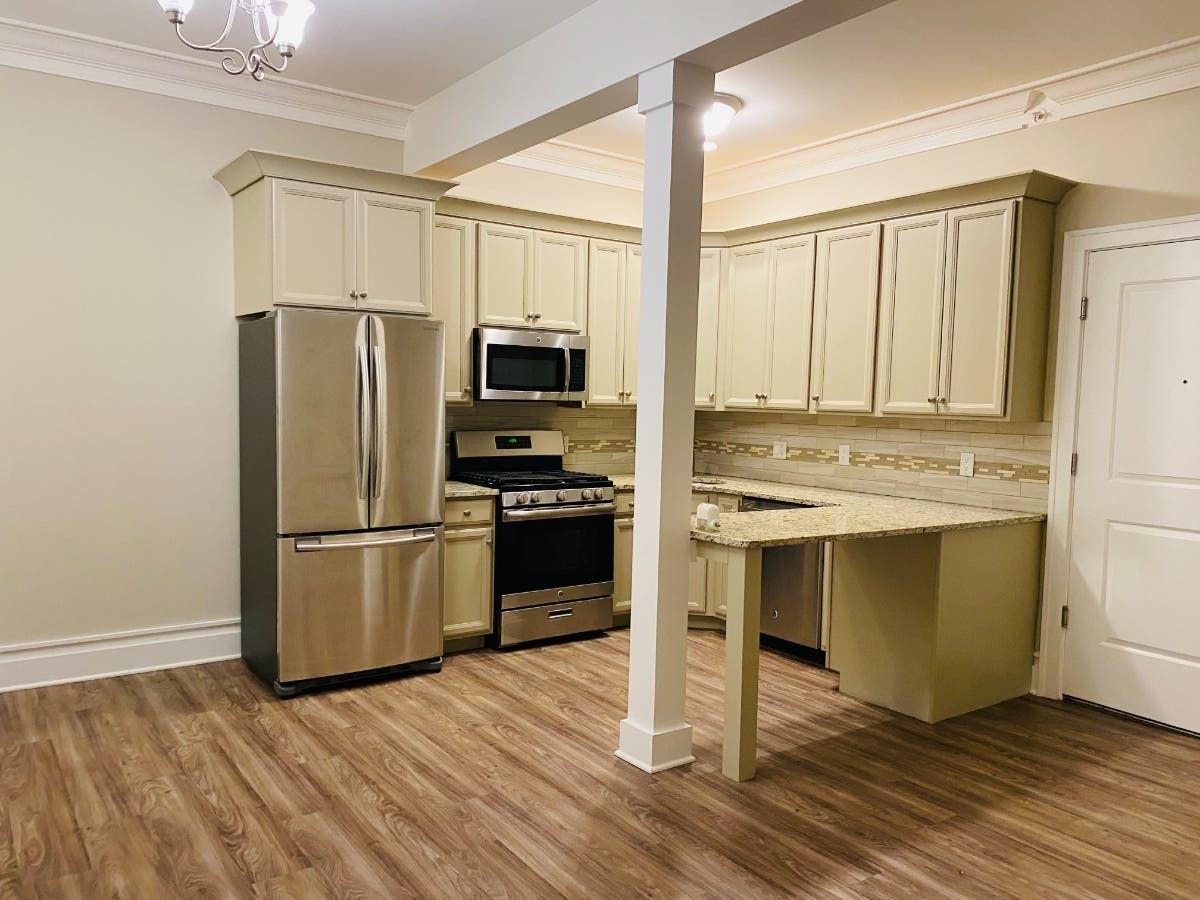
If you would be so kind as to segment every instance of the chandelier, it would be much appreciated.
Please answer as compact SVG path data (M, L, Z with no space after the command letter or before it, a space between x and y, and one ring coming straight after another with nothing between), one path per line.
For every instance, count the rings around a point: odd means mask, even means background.
M183 35L182 28L195 0L158 0L169 21L175 26L177 36L188 48L222 54L221 66L230 75L248 74L256 80L262 81L267 71L283 72L289 60L300 46L307 21L315 9L311 0L229 0L229 11L222 34L210 43L194 43ZM239 9L249 17L256 43L247 50L223 45L233 29ZM276 61L272 59L272 46Z

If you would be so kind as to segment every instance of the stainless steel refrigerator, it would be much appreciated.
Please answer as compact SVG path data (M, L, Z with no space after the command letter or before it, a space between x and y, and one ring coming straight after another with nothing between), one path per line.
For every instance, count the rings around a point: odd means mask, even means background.
M442 619L444 484L444 338L442 322L397 315L281 308L260 318L239 322L241 499L242 652L250 668L284 697L309 688L373 674L440 667Z

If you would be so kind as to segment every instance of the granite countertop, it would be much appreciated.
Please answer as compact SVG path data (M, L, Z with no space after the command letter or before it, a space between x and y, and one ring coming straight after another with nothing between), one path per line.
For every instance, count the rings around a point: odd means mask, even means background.
M445 483L445 498L450 499L457 499L487 497L496 496L499 492L495 489L447 479Z
M938 502L748 479L716 476L696 476L704 480L692 482L695 490L786 501L813 503L814 507L790 510L721 513L717 531L692 530L692 539L744 549L818 542L936 532L982 527L1043 522L1045 514L1016 512ZM618 490L633 489L633 476L615 476L611 478Z

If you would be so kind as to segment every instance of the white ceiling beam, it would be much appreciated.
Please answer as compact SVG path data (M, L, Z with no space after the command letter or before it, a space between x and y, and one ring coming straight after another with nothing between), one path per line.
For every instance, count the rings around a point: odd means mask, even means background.
M893 0L652 0L600 0L418 105L409 123L405 163L407 172L449 179L496 161L634 104L638 74L678 58L718 72L885 5Z

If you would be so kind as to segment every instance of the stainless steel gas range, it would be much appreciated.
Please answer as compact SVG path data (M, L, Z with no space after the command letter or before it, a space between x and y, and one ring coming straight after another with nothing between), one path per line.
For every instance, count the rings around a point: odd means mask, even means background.
M564 436L558 431L459 431L451 440L451 475L457 480L497 489L494 577L495 628L492 645L507 647L532 641L603 630L612 625L614 488L607 477L563 470Z

